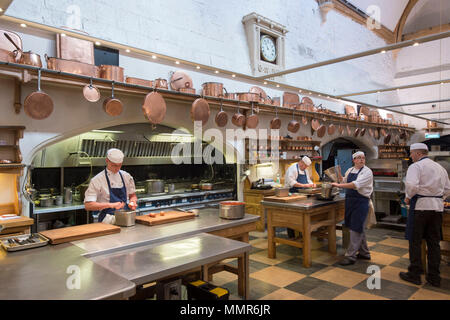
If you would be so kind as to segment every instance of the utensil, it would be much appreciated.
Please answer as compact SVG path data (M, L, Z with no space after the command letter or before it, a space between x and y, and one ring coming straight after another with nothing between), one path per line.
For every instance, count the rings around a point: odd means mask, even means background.
M333 188L331 183L324 182L321 186L321 193L320 193L322 198L327 199L332 197L332 190Z
M285 92L283 94L283 107L286 107L291 108L291 104L297 104L300 102L299 97L297 93Z
M73 194L72 192L72 188L68 187L64 187L64 204L71 204L72 202L72 198Z
M276 188L275 191L275 196L280 197L285 197L289 196L289 188Z
M294 112L295 112L293 109L293 116L292 120L288 123L288 128L287 128L289 132L295 133L299 130L300 126L299 122L298 121L294 119Z
M332 122L328 127L328 131L327 129L328 135L333 135L335 133L336 129L335 125Z
M207 82L202 84L202 95L204 96L223 97L224 97L224 90L223 85L222 83L214 82Z
M226 126L226 125L228 121L228 115L224 110L223 112L222 98L220 101L220 110L216 115L215 120L215 124L216 122L217 126L222 127Z
M234 114L232 118L232 122L235 126L242 127L245 123L245 116L242 114L240 112L239 99L238 102L238 108L237 113Z
M126 83L130 84L143 86L152 88L153 86L153 81L149 80L132 77L126 77Z
M93 86L92 77L90 79L90 84L85 86L83 89L83 94L86 100L90 102L97 102L100 98L101 97L100 92L97 87Z
M276 115L275 118L272 119L270 123L270 127L272 130L276 130L280 129L281 125L281 121L279 117L278 116L278 106L275 106Z
M160 78L158 78L154 80L153 83L156 89L157 88L166 89L167 91L168 87L168 81L166 79Z
M142 108L145 116L150 123L154 124L158 124L162 122L165 116L166 112L166 104L164 99L162 95L157 92L154 87L153 91L146 95Z
M262 88L256 86L252 86L249 91L250 93L254 93L258 94L260 98L259 102L260 102L264 103L267 98L268 97L266 93Z
M191 109L191 117L192 121L201 121L203 126L204 125L206 124L209 118L210 114L210 110L208 102L205 99L201 98L197 98L193 103Z
M25 98L24 103L24 110L26 114L32 118L37 120L41 120L46 118L50 116L53 111L53 102L49 95L42 91L40 86L41 80L41 69L38 69L38 90L30 94Z
M173 183L169 183L164 186L167 187L167 192L170 193L174 192L175 190L175 184Z
M78 74L96 78L99 77L100 72L98 67L94 65L84 63L76 61L57 58L53 57L49 57L45 54L48 69L64 72Z
M201 190L212 190L213 188L213 184L211 183L200 183L199 186Z
M119 209L121 210L116 210L114 216L115 216L115 220L114 224L120 226L127 227L136 225L135 224L136 214L136 210L129 210Z
M246 118L246 125L247 127L252 129L256 128L259 122L259 120L258 115L254 114L253 109L253 101L251 104L251 115Z
M118 66L112 65L100 65L99 69L100 73L100 78L116 81L114 82L124 82L124 68Z
M224 201L219 203L219 216L220 218L229 219L240 219L244 217L245 215L245 204L244 202L234 201Z
M258 93L243 92L239 92L238 94L237 92L238 98L241 101L254 102L258 102L260 101L260 97Z
M178 91L182 88L192 88L193 86L193 82L191 77L184 72L182 71L177 71L171 74L170 85L172 90L174 90Z
M16 58L16 59L20 64L24 64L42 68L42 62L40 57L41 56L30 51L26 52L23 52L23 51L15 42L10 36L8 33L4 32L4 36L12 43L17 50L14 50L13 53ZM18 55L20 52L20 56Z
M164 193L164 181L159 179L149 179L145 181L145 190L146 194L155 193Z
M111 116L117 116L121 114L123 110L123 106L122 102L114 97L114 80L112 83L112 93L111 97L106 98L103 103L103 108L106 113Z

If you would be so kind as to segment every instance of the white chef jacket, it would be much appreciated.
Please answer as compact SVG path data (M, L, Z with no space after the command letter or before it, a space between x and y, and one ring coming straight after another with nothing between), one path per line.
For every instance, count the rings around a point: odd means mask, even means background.
M308 182L308 184L312 184L313 183L310 177L308 170L306 170L302 171L299 166L297 171L297 163L295 163L290 166L286 172L285 177L285 187L291 188L292 187L297 183L297 179L300 172L302 175L306 173Z
M358 193L365 197L370 198L373 192L373 174L371 169L366 166L364 166L361 170L357 177L356 181L352 181L354 184ZM346 172L343 179L344 183L347 183L347 178L350 173L358 173L359 169L354 168L356 167L350 167Z
M91 202L91 201L103 203L110 203L110 197L108 185L105 174L105 170L103 170L91 179L89 186L85 193L85 197L84 202ZM136 191L134 180L132 176L128 173L120 169L122 176L125 183L127 194L127 200L129 199L129 195L135 193ZM122 180L119 173L114 174L111 170L106 169L111 186L111 188L122 188L123 186Z
M413 163L408 169L405 181L405 187L406 197L411 199L416 194L427 196L444 196L444 199L450 195L450 183L447 171L439 164L428 158ZM443 199L437 198L418 198L415 209L418 210L429 210L441 212L444 210Z

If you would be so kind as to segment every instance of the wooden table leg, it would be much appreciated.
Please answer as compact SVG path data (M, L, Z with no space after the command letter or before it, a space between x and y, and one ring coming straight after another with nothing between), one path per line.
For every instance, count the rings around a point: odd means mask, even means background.
M336 225L337 224L333 223L329 226L328 227L328 251L333 254L335 254L337 253L336 246ZM333 209L332 211L331 209L328 215L328 219L335 221L336 209Z
M268 257L272 259L276 259L276 245L274 241L275 231L275 227L272 227L272 218L271 213L269 210L267 213L267 219L268 245ZM265 211L268 209L264 209Z
M303 266L306 267L311 267L311 232L310 221L310 217L307 213L302 216L304 217L304 221L302 234L303 238Z
M249 255L247 252L242 255L238 257L238 294L246 300L250 299L249 298Z

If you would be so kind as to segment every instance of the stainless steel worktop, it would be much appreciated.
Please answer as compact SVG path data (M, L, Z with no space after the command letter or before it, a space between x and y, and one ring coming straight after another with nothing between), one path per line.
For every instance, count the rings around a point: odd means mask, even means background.
M127 298L135 294L135 284L83 257L81 249L68 243L54 246L48 246L16 252L6 252L0 248L0 281L2 289L0 293L0 300L22 300L33 299L46 300L115 299ZM71 280L78 275L80 276L79 289L73 287L77 283Z
M210 263L218 261L250 251L251 245L247 243L216 236L204 233L163 244L158 243L129 249L122 251L90 258L95 263L139 285L147 283L175 274L190 270L197 267Z
M277 207L297 209L298 210L309 210L314 208L340 203L346 199L339 196L335 196L333 200L319 200L312 197L305 199L293 202L287 203L276 202L263 200L260 205L268 205Z
M86 252L85 256L88 257L105 254L116 251L168 240L175 240L184 237L200 233L215 231L257 221L261 217L254 215L246 214L243 219L231 220L219 218L219 209L200 209L199 216L192 219L159 225L149 226L139 224L129 227L122 227L120 233L94 238L71 242L82 249Z

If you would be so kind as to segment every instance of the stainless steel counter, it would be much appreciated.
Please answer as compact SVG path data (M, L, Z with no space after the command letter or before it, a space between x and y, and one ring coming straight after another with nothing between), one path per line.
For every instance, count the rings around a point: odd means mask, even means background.
M0 300L16 300L39 299L46 300L115 299L127 298L135 294L135 284L81 256L83 250L71 244L62 244L55 246L49 246L16 252L6 252L0 248L0 281L2 289L0 291ZM77 283L73 279L78 273L80 277L80 289L72 287ZM78 269L75 273L70 268Z
M338 203L346 200L344 197L337 196L332 200L318 200L313 197L308 197L310 198L288 203L268 201L265 200L261 201L261 205L266 206L270 206L286 208L292 208L298 210L309 210L311 209Z
M250 244L204 233L163 244L158 243L129 249L114 253L90 258L95 263L139 285L147 283L204 265L248 252L252 249Z
M163 241L174 240L187 236L219 230L257 221L260 216L246 214L243 219L231 220L219 218L219 209L200 209L199 216L188 220L152 226L137 224L131 227L122 227L120 233L94 238L71 242L85 251L85 257L91 257L140 246L147 245Z

